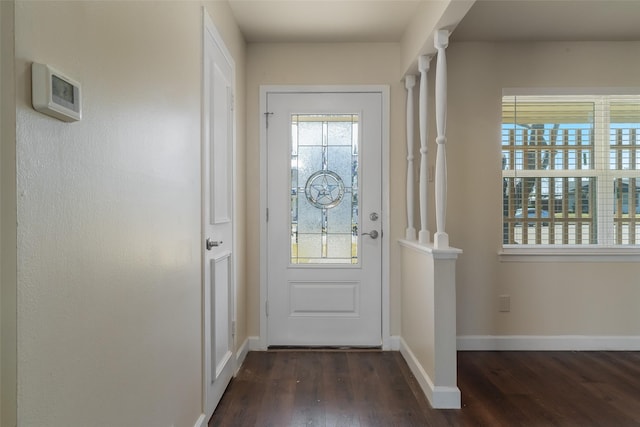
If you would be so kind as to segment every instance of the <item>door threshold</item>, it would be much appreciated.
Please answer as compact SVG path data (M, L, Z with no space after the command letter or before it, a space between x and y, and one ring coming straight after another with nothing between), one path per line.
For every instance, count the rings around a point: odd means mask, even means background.
M273 345L268 347L268 351L320 351L324 352L329 351L357 351L361 352L366 351L377 352L382 351L382 346L299 346L277 345Z

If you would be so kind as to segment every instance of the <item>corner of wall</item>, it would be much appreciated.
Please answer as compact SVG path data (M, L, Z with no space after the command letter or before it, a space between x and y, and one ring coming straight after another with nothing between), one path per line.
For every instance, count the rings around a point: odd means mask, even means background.
M403 37L402 42L402 70L406 73L417 71L417 64L418 56L435 52L434 43L434 35L437 30L444 29L453 31L458 24L464 17L476 0L446 0L448 1L429 2L425 2L420 8L412 20Z

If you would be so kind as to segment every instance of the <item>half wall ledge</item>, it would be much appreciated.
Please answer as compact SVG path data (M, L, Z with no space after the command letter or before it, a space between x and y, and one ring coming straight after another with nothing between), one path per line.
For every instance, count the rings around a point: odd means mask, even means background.
M401 250L401 352L432 406L437 409L457 409L461 407L460 393L457 384L456 296L455 263L462 250L455 248L435 248L433 244L423 244L407 240L398 240Z

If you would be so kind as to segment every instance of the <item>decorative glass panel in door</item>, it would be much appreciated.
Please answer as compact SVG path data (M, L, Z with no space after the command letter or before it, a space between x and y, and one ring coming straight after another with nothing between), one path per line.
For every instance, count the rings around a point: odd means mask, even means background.
M351 264L358 264L358 130L359 114L326 114L316 115L294 114L291 117L291 215L290 219L291 231L291 242L290 253L291 264L324 264L328 263Z

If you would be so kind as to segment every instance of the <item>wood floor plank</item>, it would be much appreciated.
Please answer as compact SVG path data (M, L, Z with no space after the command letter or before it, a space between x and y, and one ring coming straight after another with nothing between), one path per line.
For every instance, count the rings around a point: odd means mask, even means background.
M327 353L323 353L323 362L328 367L323 374L322 383L325 390L325 394L324 399L326 411L326 425L345 426L360 426L359 417L354 413L353 408L356 402L354 395L353 386L349 376L346 353L335 354Z
M320 362L319 352L312 352L299 360L294 371L296 380L294 404L292 410L292 416L291 425L310 425L319 426L326 425L326 421L324 415L324 409L322 404L324 397L324 393L322 387L322 378L324 367Z
M290 424L292 409L294 407L295 391L295 381L292 380L291 372L295 371L297 363L297 359L294 354L275 352L277 353L268 353L262 357L269 357L272 361L271 367L266 378L266 387L263 394L257 397L260 402L260 408L256 418L256 425L269 426L275 427ZM270 398L270 396L278 396L277 400Z
M232 394L225 392L209 423L210 427L214 426L235 425L255 425L255 417L259 412L257 404L260 401L254 398L261 395L261 390L264 394L264 381L260 379L266 372L270 372L269 358L263 358L256 354L249 354L241 371L237 377L232 379L231 383L233 386L234 393Z
M483 426L568 427L573 426L640 427L640 352L458 352L458 384L462 398L462 410L435 410L431 408L415 378L398 352L365 351L290 351L250 352L237 376L233 380L210 421L208 426L245 427L334 426L338 427Z

